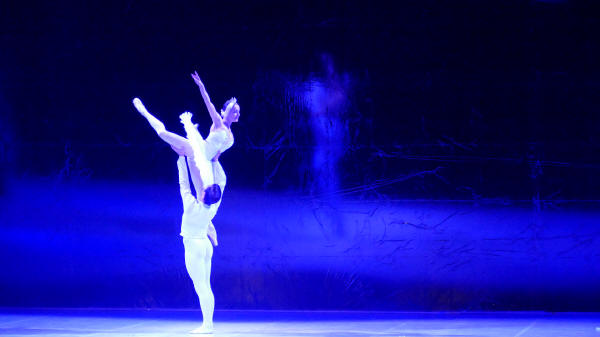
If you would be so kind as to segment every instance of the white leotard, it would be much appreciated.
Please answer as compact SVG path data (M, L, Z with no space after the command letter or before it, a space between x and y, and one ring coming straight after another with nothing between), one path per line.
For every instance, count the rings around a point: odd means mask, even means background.
M233 145L234 141L233 135L230 130L221 128L217 130L211 129L208 136L205 140L207 144L205 151L205 153L208 159L211 160L218 154L223 153Z

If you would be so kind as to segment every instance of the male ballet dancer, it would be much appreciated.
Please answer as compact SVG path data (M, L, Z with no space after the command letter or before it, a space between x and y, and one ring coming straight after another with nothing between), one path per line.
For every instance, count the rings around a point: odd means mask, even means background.
M177 161L180 190L184 210L182 218L181 235L184 243L186 268L192 280L199 299L204 322L201 327L190 332L193 333L212 333L214 330L213 326L214 298L210 285L211 263L213 252L213 248L207 236L209 225L216 214L221 202L221 195L226 183L226 176L220 164L209 161L204 153L206 144L191 121L191 113L185 113L180 116L193 150L187 158L187 164L184 156L180 155ZM196 193L196 198L191 192L188 176L188 165ZM214 185L205 186L204 182L207 175L214 179ZM217 186L217 191L213 186Z

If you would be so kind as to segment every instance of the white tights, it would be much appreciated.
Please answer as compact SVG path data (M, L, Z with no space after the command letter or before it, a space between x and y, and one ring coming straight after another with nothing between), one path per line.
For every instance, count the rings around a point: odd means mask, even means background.
M186 268L193 282L195 290L199 298L203 318L203 322L202 326L206 328L212 328L213 324L214 300L214 296L210 285L211 263L213 252L213 248L208 238L197 239L185 238L183 240L185 251L185 262Z

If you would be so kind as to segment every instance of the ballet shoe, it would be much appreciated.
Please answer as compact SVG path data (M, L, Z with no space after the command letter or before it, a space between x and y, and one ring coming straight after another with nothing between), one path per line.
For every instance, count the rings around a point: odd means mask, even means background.
M133 99L133 103L135 107L138 111L140 113L143 115L146 115L144 114L148 112L147 111L145 107L139 98L138 99L137 97Z

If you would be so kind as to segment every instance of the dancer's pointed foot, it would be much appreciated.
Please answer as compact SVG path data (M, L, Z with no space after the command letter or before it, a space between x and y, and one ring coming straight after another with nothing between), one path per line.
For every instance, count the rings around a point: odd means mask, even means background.
M191 112L185 112L179 115L180 121L186 130L186 132L193 132L193 128L198 128L198 124L195 124L191 121L193 116ZM190 137L189 133L188 133L188 137ZM186 129L186 128L190 128L191 129Z
M138 111L138 112L144 116L149 113L148 112L147 110L139 98L137 98L137 97L133 99L133 104Z
M210 334L214 333L214 328L211 324L211 326L207 326L203 325L202 326L189 332L191 334Z
M192 124L191 120L193 115L192 114L191 112L187 112L187 111L181 114L180 113L179 119L180 117L180 122L185 125L189 123L190 124Z

